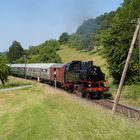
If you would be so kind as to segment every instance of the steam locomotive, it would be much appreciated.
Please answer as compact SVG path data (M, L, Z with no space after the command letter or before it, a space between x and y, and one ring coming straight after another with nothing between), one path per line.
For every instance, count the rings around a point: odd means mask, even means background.
M92 61L88 61L84 62L80 61L73 61L66 64L49 63L29 64L11 64L10 66L12 75L16 76L36 79L39 81L46 82L52 85L54 85L62 88L72 93L78 94L82 97L93 98L102 98L104 94L104 92L108 91L108 87L105 84L105 75L98 66L95 65L94 66Z

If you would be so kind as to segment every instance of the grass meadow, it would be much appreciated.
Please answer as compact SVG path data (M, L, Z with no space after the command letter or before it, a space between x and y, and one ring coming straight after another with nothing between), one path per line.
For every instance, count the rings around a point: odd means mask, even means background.
M33 86L34 87L12 91L4 92L0 92L0 140L139 140L140 136L140 122L135 122L119 116L112 117L111 112L103 110L89 101L84 100L80 98L59 90L55 90L55 89L46 85L40 84L36 82L32 82ZM20 80L16 78L18 82ZM25 82L25 80L22 81Z

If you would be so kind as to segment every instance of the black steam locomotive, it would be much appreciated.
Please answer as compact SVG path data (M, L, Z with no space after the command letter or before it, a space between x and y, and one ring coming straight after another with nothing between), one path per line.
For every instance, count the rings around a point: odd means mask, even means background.
M66 63L65 70L65 79L66 83L71 83L69 88L67 89L71 90L71 92L75 91L79 93L83 97L90 97L88 98L97 97L102 98L103 96L103 92L107 91L108 89L109 88L105 86L105 75L98 66L95 65L94 66L92 61L83 62L79 61L73 61L67 64Z

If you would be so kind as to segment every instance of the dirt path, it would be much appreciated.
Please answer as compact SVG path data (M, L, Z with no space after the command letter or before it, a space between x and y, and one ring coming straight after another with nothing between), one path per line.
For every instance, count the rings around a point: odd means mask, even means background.
M26 88L32 87L34 85L25 85L27 86L23 86L11 88L0 89L0 92L8 91L21 89Z

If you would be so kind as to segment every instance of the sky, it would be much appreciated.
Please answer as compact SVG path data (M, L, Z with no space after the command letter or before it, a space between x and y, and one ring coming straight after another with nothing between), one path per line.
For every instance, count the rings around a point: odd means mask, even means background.
M88 19L91 18L95 18L95 17L110 11L115 10L119 7L123 0L0 0L0 52L7 51L10 46L14 40L20 42L23 48L27 48L32 45L37 45L42 43L50 39L59 39L59 37L63 32L67 32L70 34L75 32L77 28L81 25L83 21Z

